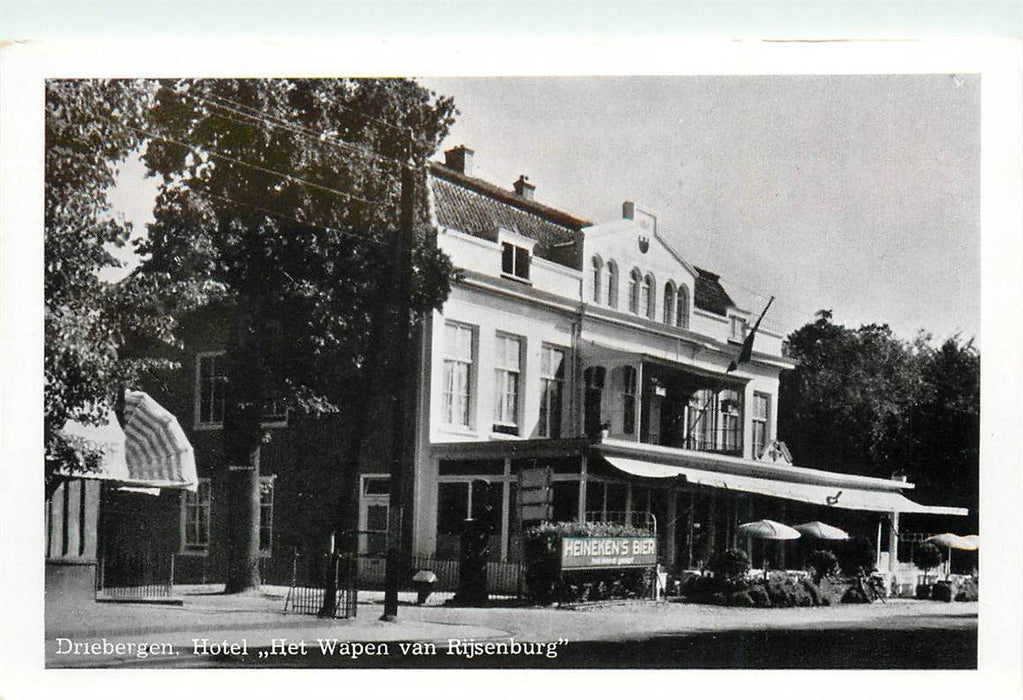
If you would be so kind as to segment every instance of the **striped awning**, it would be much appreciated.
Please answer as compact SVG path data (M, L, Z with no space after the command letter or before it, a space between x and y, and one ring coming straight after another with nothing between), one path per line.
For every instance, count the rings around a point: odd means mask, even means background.
M121 486L182 489L195 491L198 483L193 448L177 420L173 415L145 392L128 390L125 395L124 424L122 428L114 411L108 411L106 425L92 426L70 421L63 428L65 435L84 441L89 447L102 453L99 470L69 474L78 477L110 480Z

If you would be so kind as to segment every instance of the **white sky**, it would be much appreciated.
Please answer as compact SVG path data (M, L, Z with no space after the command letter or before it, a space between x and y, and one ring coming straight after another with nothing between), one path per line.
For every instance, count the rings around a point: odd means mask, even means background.
M515 78L433 78L422 81L437 92L453 96L461 114L444 148L464 143L475 150L476 174L506 188L522 173L537 187L536 199L597 223L621 216L621 202L629 198L661 215L661 225L689 261L719 273L738 304L758 314L770 294L778 296L763 324L787 332L810 320L817 309L830 307L841 324L888 322L901 337L911 338L920 327L933 333L937 342L956 333L979 338L980 294L979 159L980 151L980 77L946 75Z

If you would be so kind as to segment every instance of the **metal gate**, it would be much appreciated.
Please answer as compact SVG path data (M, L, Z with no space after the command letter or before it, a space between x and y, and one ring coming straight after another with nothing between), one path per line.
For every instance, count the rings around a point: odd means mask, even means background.
M357 610L357 558L350 554L339 554L301 555L296 553L293 562L291 583L285 600L284 613L313 614L345 619L355 618ZM325 587L332 587L334 592L332 602L330 593L325 593Z

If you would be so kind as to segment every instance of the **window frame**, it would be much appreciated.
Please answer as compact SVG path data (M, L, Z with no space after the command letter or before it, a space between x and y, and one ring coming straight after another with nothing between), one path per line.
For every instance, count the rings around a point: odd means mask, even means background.
M741 343L744 342L748 334L749 329L748 324L748 320L744 317L737 314L729 314L729 342ZM736 333L737 327L740 331L738 334Z
M194 378L194 429L199 430L213 430L222 429L226 412L226 374L218 374L212 373L208 381L220 380L222 394L220 398L221 405L220 420L203 420L203 360L213 360L226 356L226 350L214 350L212 351L200 351L195 353ZM212 401L216 400L215 395Z
M491 432L512 435L520 435L522 431L522 418L524 386L524 359L526 347L526 339L522 336L497 330L495 337L494 371L495 375L494 410ZM505 366L507 358L504 345L508 340L518 343L517 362L515 367ZM507 377L515 375L514 390L514 405L511 410L511 417L509 420L506 402L509 395Z
M752 459L759 459L760 455L771 440L770 431L771 401L771 395L763 392L755 391L753 397L753 405L751 413L751 420L752 426L751 435ZM763 426L763 439L758 450L757 439L757 429L758 425ZM758 413L758 399L763 401L764 412L762 418Z
M556 439L562 437L563 427L562 413L564 405L565 373L569 355L568 349L554 344L542 343L541 350L540 376L541 382L540 409L537 426L537 436L544 438ZM549 353L552 358L554 353L561 353L561 362L557 372L552 373L549 371L551 364L548 360ZM553 411L550 389L553 385L557 387L557 410ZM552 430L553 425L557 427L556 431Z
M619 304L619 268L617 264L614 260L607 261L608 279L608 283L607 304L609 308L617 309Z
M675 302L676 306L675 325L680 328L687 329L689 325L689 294L688 287L683 284L679 284L675 291Z
M441 400L441 425L466 430L471 430L475 428L476 386L478 371L478 327L445 318L444 327L444 336L442 340L442 372L440 392ZM448 366L457 366L461 364L467 366L465 384L465 422L455 420L454 402L448 403ZM447 329L464 330L469 332L469 358L449 355ZM452 390L450 394L453 400L456 394Z
M670 326L675 324L676 312L675 308L676 302L676 287L673 281L669 280L665 283L662 303L663 311L663 323Z
M212 480L207 477L199 477L197 481L197 487L195 492L183 490L180 501L180 535L179 552L183 554L204 556L209 552L212 532ZM206 513L205 522L205 542L189 542L189 524L195 520L197 534L203 521L199 517L190 518L192 508L197 514L204 508ZM205 493L205 500L201 499Z
M633 268L630 273L629 286L629 312L635 315L640 315L640 291L643 277L638 268Z
M643 277L641 285L641 296L644 307L644 311L643 315L651 321L655 321L657 316L656 291L656 281L652 273L647 272Z
M203 421L202 403L203 395L203 385L202 366L203 360L224 357L228 354L226 350L209 350L195 352L194 405L193 409L194 417L193 425L195 430L219 430L224 428L224 414L226 414L227 378L226 374L216 374L211 376L222 380L222 395L220 399L223 404L221 411L220 421ZM265 412L261 414L260 423L261 428L278 428L287 427L288 421L289 409L284 408L282 412ZM264 408L277 405L277 401L267 402Z

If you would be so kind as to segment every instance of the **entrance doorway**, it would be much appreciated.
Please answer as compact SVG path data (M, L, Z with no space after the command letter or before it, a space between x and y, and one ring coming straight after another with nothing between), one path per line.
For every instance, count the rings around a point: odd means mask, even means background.
M360 493L358 551L361 556L385 556L387 549L388 522L389 518L390 478L386 475L362 475Z

